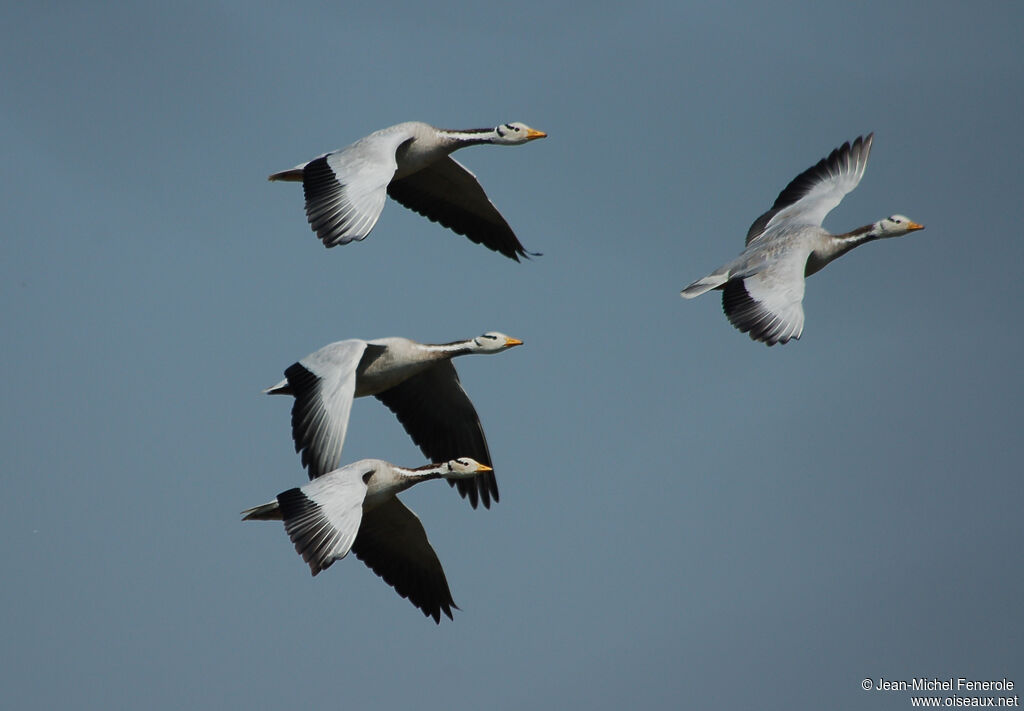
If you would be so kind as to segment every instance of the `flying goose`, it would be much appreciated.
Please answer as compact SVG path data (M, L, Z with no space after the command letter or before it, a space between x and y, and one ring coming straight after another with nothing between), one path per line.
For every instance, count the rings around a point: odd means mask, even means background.
M806 278L855 247L873 240L901 236L924 227L898 214L843 234L833 235L821 227L822 221L860 181L864 173L873 141L873 133L843 145L793 179L777 198L771 209L754 221L747 234L745 251L737 258L682 290L683 298L693 298L712 289L722 289L723 309L734 327L769 346L800 338L804 321L802 305Z
M443 463L408 469L375 459L364 459L327 473L305 485L279 494L275 500L242 512L243 520L282 520L287 533L314 576L346 556L350 550L399 594L439 623L442 610L451 620L454 602L441 564L427 537L419 518L397 498L397 494L422 481L444 477L452 482L490 471L490 467L468 458L459 458Z
M285 369L285 379L264 392L295 396L291 418L294 443L312 480L339 466L353 398L373 395L389 408L427 458L437 462L468 455L490 467L492 463L480 419L459 380L451 359L459 355L499 353L523 342L495 331L471 339L443 344L423 344L404 338L391 337L368 341L353 339L330 343ZM500 500L494 472L488 468L482 477L449 481L476 509L479 498L488 509L491 499Z
M547 135L522 123L507 123L494 128L459 130L440 129L421 122L405 122L375 132L342 149L325 154L294 168L269 175L269 180L303 182L307 219L319 239L328 247L364 239L378 220L387 195L408 208L474 241L515 260L528 255L508 224L488 198L474 175L449 156L454 150L477 144L518 145Z

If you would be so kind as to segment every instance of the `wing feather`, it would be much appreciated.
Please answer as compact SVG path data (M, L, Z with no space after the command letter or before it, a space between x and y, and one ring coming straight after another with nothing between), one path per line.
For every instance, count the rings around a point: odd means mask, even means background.
M763 342L770 346L799 338L802 332L804 317L802 306L805 284L803 269L798 258L783 261L748 276L739 276L728 281L723 288L723 308L730 322L739 330L748 334L752 339Z
M295 399L292 409L292 432L296 450L301 454L303 467L307 468L312 480L336 468L339 464L355 390L356 370L367 345L364 341L353 339L330 344L292 365L284 372L289 388Z
M461 457L470 457L487 466L492 465L486 438L476 410L462 386L452 362L445 359L430 368L375 396L394 413L415 443L430 461L441 462ZM498 501L499 495L496 478L492 470L471 478L449 481L464 498L468 497L473 509L481 499L485 508L489 508L491 500Z
M328 247L364 239L376 224L386 200L387 186L393 177L397 168L396 152L403 143L413 140L414 136L408 129L396 126L373 133L342 149L321 155L300 168L271 175L271 179L291 180L300 169L305 198L307 220L319 239Z
M347 555L357 537L362 519L362 506L367 491L366 478L374 469L362 463L355 463L329 473L300 488L293 488L278 495L277 500L286 531L298 552L310 567L312 574L316 575Z
M488 197L472 172L447 155L416 172L391 182L387 189L388 194L402 205L472 240L517 261L528 254L506 221Z
M873 132L865 137L859 137L851 143L847 142L793 179L777 197L771 209L759 217L750 227L746 240L748 245L771 228L781 223L821 226L826 215L840 203L842 199L858 185L865 171L873 140Z
M351 548L355 555L397 592L438 623L442 612L451 619L453 608L458 609L454 602L441 564L428 539L422 524L416 515L395 497L364 513L360 529Z

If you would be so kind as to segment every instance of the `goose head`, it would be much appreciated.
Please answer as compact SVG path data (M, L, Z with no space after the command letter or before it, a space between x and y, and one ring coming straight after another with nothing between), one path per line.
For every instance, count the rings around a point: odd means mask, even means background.
M523 343L521 340L510 337L502 333L494 331L490 331L471 340L471 350L475 353L495 353L500 352Z
M513 122L500 125L494 129L495 137L491 142L498 145L518 145L536 139L543 138L547 136L545 132L536 130L520 122Z
M899 214L895 214L874 224L872 231L874 237L883 238L899 237L914 231L924 229L923 225L914 222L905 216Z
M491 467L480 463L473 459L466 457L451 460L442 465L442 469L444 478L449 479L467 478L483 472L492 471Z

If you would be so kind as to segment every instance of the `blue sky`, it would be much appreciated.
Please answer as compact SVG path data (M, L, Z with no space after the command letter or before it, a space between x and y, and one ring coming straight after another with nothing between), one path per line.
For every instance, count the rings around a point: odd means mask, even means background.
M1024 678L1021 445L1020 220L1024 64L1019 39L1024 10L1012 3L743 3L706 7L664 3L553 5L527 1L512 5L187 4L174 7L17 5L0 11L5 239L0 240L0 285L6 383L0 435L6 453L0 683L12 708L266 708L287 705L450 708L908 708L909 693L861 691L862 678ZM402 496L423 520L461 610L437 627L353 558L312 579L278 524L242 524L237 513L305 480L290 439L288 402L261 395L293 361L334 339L399 335L433 343L468 338L493 328L527 343L495 358L461 358L457 369L485 424L502 494L498 506L474 511L442 484L423 484ZM390 202L366 242L325 250L306 226L299 186L267 183L265 176L404 119L464 129L521 120L550 134L522 148L469 148L457 157L476 174L526 247L545 256L517 265ZM729 327L716 294L684 302L678 290L740 252L747 229L792 177L842 143L872 130L877 135L864 181L824 222L837 233L899 212L927 225L925 232L860 248L808 280L804 338L770 350ZM425 462L393 416L376 401L355 402L343 459L378 457L413 467Z

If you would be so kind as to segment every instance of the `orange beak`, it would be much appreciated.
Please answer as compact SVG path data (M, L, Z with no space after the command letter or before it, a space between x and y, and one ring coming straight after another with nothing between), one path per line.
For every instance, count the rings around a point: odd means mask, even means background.
M910 222L907 227L908 230L911 231L921 230L925 228L924 225L918 224L919 223Z
M506 341L506 347L510 347L524 344L523 341L515 338L508 337Z
M478 469L477 470L478 473L488 472L489 471L493 471L493 468L489 466L482 464L480 464Z
M527 134L527 140L531 140L536 139L547 137L547 135L545 132L536 130L531 128Z

